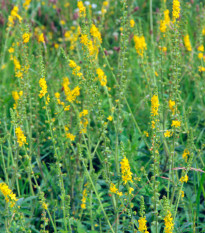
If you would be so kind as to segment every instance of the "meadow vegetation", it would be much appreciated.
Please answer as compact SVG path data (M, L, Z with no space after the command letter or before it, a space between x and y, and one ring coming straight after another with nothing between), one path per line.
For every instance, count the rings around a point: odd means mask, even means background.
M69 0L2 0L0 14L0 232L53 233L138 233L205 233L205 228L205 103L205 2L201 0L96 0L85 1Z

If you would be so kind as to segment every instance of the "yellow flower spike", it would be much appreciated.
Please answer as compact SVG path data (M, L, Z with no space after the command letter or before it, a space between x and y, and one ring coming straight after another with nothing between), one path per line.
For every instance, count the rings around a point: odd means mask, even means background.
M172 9L172 15L173 23L179 18L180 14L180 9L181 11L180 6L180 1L178 0L173 0L173 9L172 7L173 11Z
M151 98L151 112L152 116L157 116L158 115L159 101L158 97L159 96L155 95Z
M143 233L147 233L148 231L147 230L146 221L147 223L146 217L142 217L138 220L139 226L138 230Z
M147 50L147 45L145 41L145 37L144 36L140 36L134 35L133 39L135 44L135 48L138 54L142 57L143 57L144 51Z
M44 35L45 34L41 33L38 38L38 42L40 43L42 43L40 42L45 43L44 36Z
M26 137L20 127L17 127L15 130L16 135L17 137L17 141L20 147L21 147L25 144L27 144L26 139Z
M84 6L82 1L78 1L77 5L79 9L80 17L85 17L86 15L86 10L85 6Z
M174 114L175 108L175 101L172 101L170 98L169 103L169 107L173 114Z
M188 155L190 155L190 153L188 149L185 149L182 155L183 159L187 162L188 158Z
M130 27L133 28L135 24L135 22L132 18L130 21Z
M132 178L132 174L129 163L128 159L127 159L125 155L124 157L120 163L121 165L121 173L122 179L124 182L124 184L127 184L128 181L133 182Z
M41 88L39 96L41 98L46 95L47 91L47 84L45 78L41 78L39 81L39 84Z
M172 216L170 211L168 211L168 212L164 219L165 225L165 227L164 232L167 233L172 233L173 231L174 225Z
M5 183L0 183L0 190L1 192L4 196L7 203L11 203L10 204L12 208L16 203L18 199L16 198L16 194L13 193L11 189L9 189L8 185Z
M187 35L184 36L184 43L187 51L192 51L192 47L191 44L188 33Z
M107 82L107 77L104 73L102 69L98 68L97 68L96 72L98 76L99 81L100 81L101 86L106 86Z
M90 30L91 35L95 38L99 40L100 43L102 43L102 39L101 34L98 29L93 23Z
M81 202L81 207L82 209L86 209L86 203L87 191L85 188L83 191L83 196L81 200L82 204Z

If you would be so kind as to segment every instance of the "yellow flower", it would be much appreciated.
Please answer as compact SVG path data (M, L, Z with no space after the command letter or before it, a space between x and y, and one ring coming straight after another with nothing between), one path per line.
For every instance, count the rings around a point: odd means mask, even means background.
M188 149L185 149L182 155L183 158L187 163L188 155L190 155L190 153Z
M70 107L70 105L67 105L64 109L64 111L69 111Z
M129 189L129 195L130 193L131 195L134 190L131 186Z
M181 122L177 120L172 120L172 125L170 126L175 127L177 128L181 126Z
M151 110L152 116L157 116L158 115L159 101L159 100L157 95L154 95L151 99Z
M123 193L118 191L117 194L117 195L122 196L123 194Z
M112 116L109 116L107 119L110 121L114 120L113 119Z
M196 49L199 51L204 52L204 47L205 46L201 45Z
M50 97L48 93L46 100L46 103L45 103L47 106L50 101Z
M155 128L156 122L155 121L151 121L152 127L154 130Z
M12 47L10 47L8 51L10 53L14 53L14 48Z
M164 134L165 137L171 137L172 135L171 131L167 130Z
M146 137L149 137L149 133L146 131L142 132L144 133Z
M23 2L23 7L27 10L30 4L31 0L25 0L24 4Z
M70 68L74 69L73 70L72 74L79 77L82 77L83 74L80 72L80 68L81 70L80 66L77 65L73 60L69 60L69 64Z
M6 202L11 204L11 207L13 207L17 201L18 199L16 198L16 194L13 193L11 189L9 189L8 185L5 183L0 183L0 190L4 196L6 201Z
M202 30L202 35L205 35L205 26Z
M168 9L164 11L164 19L162 20L160 20L160 31L163 33L165 33L168 25L170 24L169 10Z
M174 225L172 216L170 211L168 211L168 212L164 219L165 225L165 227L164 232L167 233L172 233L173 231Z
M46 210L48 209L48 205L44 202L42 204L42 208Z
M86 34L82 34L80 38L80 43L85 45L86 47L88 44L88 40L89 42L88 36Z
M85 116L88 115L88 110L84 109L79 115L79 117Z
M83 196L81 200L82 203L81 206L82 209L86 209L86 203L87 191L85 188L83 191Z
M110 188L110 192L115 193L117 193L118 189L116 188L115 184L111 183Z
M199 59L202 59L203 57L203 53L199 53L198 56Z
M45 43L44 37L43 33L41 33L38 38L38 42L41 43L39 42Z
M15 57L14 56L13 63L14 61L15 71L17 70L20 70L21 68L21 66L19 60Z
M199 72L205 72L205 67L199 66L198 68Z
M187 50L188 51L192 51L192 47L190 42L189 35L188 34L184 36L184 43Z
M15 130L16 135L17 137L17 141L20 147L21 147L25 144L27 144L26 141L26 137L20 127L17 127Z
M60 20L60 24L63 25L65 25L65 21L64 20Z
M184 176L182 176L179 181L182 183L185 182L187 183L188 181L188 176L186 175Z
M160 20L160 31L163 33L165 33L167 28L165 20Z
M76 136L70 133L67 133L66 136L68 138L72 141L74 141Z
M181 198L184 198L184 191L181 191Z
M127 184L128 181L133 182L132 179L132 172L130 171L130 167L128 159L124 156L124 157L120 163L121 165L121 169L122 179L124 182L124 184Z
M132 18L130 21L130 27L133 28L135 24L135 22Z
M174 109L175 105L175 101L172 101L170 98L169 103L169 107L173 114L174 114L175 108Z
M102 86L106 86L107 82L107 77L104 73L102 69L98 68L97 68L96 72L98 76L98 78Z

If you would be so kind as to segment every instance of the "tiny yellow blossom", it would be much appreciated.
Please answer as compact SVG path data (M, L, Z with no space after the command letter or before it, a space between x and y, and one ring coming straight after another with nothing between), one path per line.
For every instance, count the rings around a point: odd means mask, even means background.
M182 176L179 181L182 183L185 182L187 183L188 181L188 176L186 175L184 176Z
M167 130L164 134L165 137L171 137L172 135L171 131Z
M108 121L112 121L113 120L112 116L110 116L106 119L108 119Z
M134 190L131 186L129 189L129 195L130 193L131 195Z
M68 138L72 141L74 141L76 136L70 133L67 133L66 136Z
M28 43L30 38L30 35L28 33L24 33L22 36L23 40L23 43Z
M171 125L172 127L176 127L177 128L181 126L181 122L177 120L172 120L172 124Z
M115 193L117 193L118 189L116 188L115 184L111 183L110 188L110 192Z

